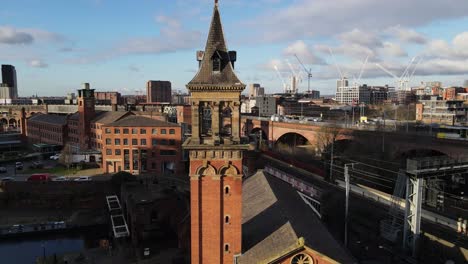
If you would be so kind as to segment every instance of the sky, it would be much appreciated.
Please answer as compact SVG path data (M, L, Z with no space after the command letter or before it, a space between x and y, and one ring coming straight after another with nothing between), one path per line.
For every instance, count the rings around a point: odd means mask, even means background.
M306 72L294 55L299 57L304 65L312 74L311 89L320 90L322 94L334 94L337 79L346 75L352 82L396 86L396 80L376 65L378 64L400 77L411 62L410 75L415 71L410 83L414 86L427 81L442 81L444 86L461 86L468 74L468 0L389 0L220 0L220 10L228 49L237 51L236 73L245 84L258 83L265 87L267 93L281 92L283 88L282 78L286 83L294 70L301 78L300 91L308 90ZM197 70L196 51L204 49L214 4L213 0L13 0L0 0L0 64L11 64L16 66L19 96L63 96L80 88L81 83L88 82L98 91L118 91L124 94L143 94L147 80L167 80L172 82L173 91L186 91L185 85L192 79Z

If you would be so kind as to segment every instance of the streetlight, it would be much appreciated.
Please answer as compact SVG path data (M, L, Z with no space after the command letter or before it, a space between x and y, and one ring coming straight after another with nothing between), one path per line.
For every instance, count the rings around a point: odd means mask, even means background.
M349 171L348 166L351 166L352 170L354 168L354 164L358 164L356 163L347 163L344 168L345 184L345 194L346 198L345 203L345 218L344 237L344 242L346 248L348 244L348 215L349 201L350 181Z
M43 242L42 241L41 246L43 250L43 257L42 262L45 263L46 263L46 255L45 242Z

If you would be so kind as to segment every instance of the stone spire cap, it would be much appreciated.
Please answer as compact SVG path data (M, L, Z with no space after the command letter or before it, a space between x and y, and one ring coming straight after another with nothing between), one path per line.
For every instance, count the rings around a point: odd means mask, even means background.
M240 91L244 90L245 86L235 74L228 51L224 35L217 1L215 1L214 9L204 55L200 68L194 78L187 84L187 88L191 91L198 91L203 90L207 91L212 90L236 90ZM220 59L221 64L220 71L213 71L213 59L217 57Z

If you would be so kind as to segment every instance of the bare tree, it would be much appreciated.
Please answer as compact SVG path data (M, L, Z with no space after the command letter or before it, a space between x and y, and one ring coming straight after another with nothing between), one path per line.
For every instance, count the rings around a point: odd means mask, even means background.
M64 147L61 153L59 158L59 162L64 165L68 167L66 168L69 169L71 164L73 163L73 154L71 145L67 143Z
M322 126L316 133L316 152L321 153L325 152L327 148L331 147L332 145L337 139L341 132L341 128L340 128L336 126Z

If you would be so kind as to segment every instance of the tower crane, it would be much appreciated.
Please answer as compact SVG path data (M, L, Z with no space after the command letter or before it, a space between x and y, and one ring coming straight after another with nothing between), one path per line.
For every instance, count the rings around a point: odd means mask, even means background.
M288 93L288 89L289 90L287 85L284 80L277 66L275 65L274 64L274 68L278 76L282 82L284 91L286 93Z
M355 86L357 87L360 83L363 73L368 62L369 56L370 55L368 55L365 60L361 67L359 75L357 80L355 80Z
M408 91L409 89L408 85L416 69L416 68L422 60L423 59L420 59L413 69L412 73L411 74L409 73L411 68L417 57L413 57L412 59L400 77L397 76L381 65L377 63L376 62L376 66L394 78L397 84L398 88L398 90L404 90Z
M307 72L308 82L308 90L307 90L309 94L311 92L310 87L310 83L312 76L313 78L312 73L312 69L307 69L300 59L295 53L294 55L298 61L302 66L305 72L306 74Z
M339 74L341 79L343 80L345 78L340 68L337 63L336 59L333 52L331 48L329 48L329 51L332 57L334 66L335 66Z
M301 81L300 77L297 73L293 66L292 65L289 61L290 60L286 60L286 61L288 65L291 70L292 74L293 74L292 77L291 85L292 85L291 89L291 93L293 94L297 94L298 90L298 86Z

